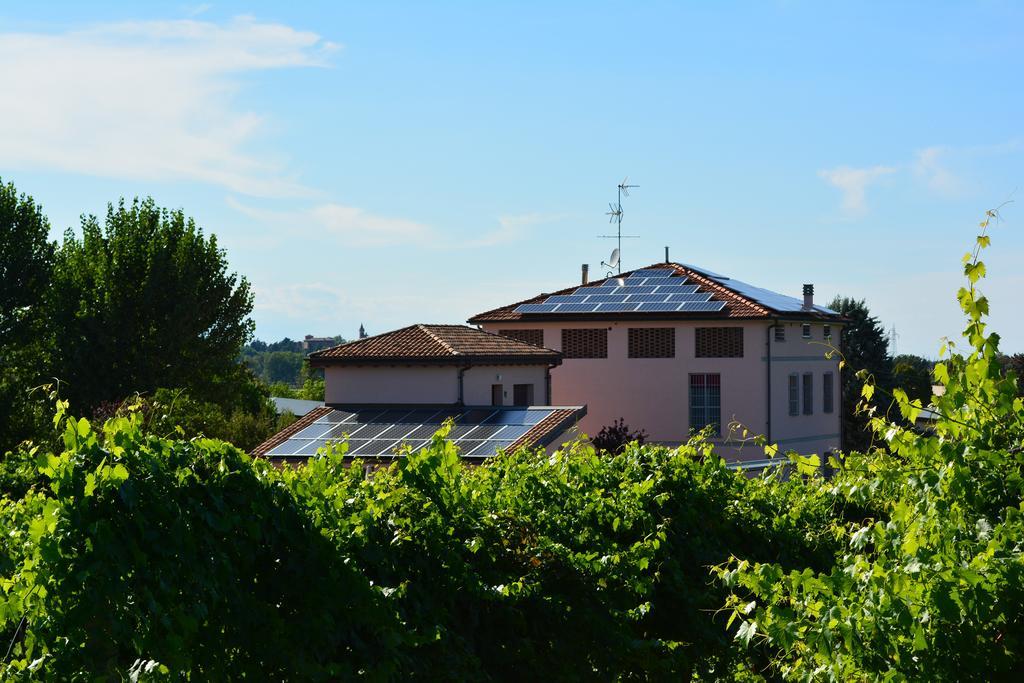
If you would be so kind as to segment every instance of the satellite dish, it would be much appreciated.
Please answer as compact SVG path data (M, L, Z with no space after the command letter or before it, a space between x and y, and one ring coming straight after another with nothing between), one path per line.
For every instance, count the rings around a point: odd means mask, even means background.
M612 251L608 262L601 261L602 266L609 269L607 276L611 278L612 273L612 269L616 269L619 264L620 256L620 250L617 248Z

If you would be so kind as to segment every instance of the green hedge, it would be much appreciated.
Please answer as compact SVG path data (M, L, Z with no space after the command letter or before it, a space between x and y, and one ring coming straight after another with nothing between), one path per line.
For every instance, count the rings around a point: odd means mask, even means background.
M525 452L499 457L486 467L465 466L440 433L430 447L372 475L344 463L343 449L317 457L307 467L278 469L221 441L166 439L145 433L139 416L110 419L101 429L58 415L66 450L55 455L22 450L3 463L12 496L0 501L0 516L7 531L0 541L3 599L0 603L0 644L12 646L2 670L5 676L53 679L166 675L176 678L336 679L343 678L457 680L675 678L733 670L739 661L758 662L763 653L736 651L716 610L724 604L726 589L711 584L708 568L738 551L765 561L820 564L833 554L829 539L821 536L829 503L819 486L747 479L725 468L700 439L678 450L636 446L615 457L598 457L590 448L577 444L553 456Z

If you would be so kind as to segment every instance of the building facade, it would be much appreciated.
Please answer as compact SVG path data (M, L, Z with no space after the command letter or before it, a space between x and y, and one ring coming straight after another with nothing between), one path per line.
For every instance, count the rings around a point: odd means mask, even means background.
M840 448L840 394L838 342L843 321L837 313L813 304L813 290L806 287L803 301L682 264L659 265L530 299L474 316L470 321L485 330L561 352L562 364L551 371L552 403L587 406L587 416L580 422L580 430L591 436L620 417L633 429L645 429L649 440L675 446L698 430L709 426L722 455L737 460L763 459L764 453L743 436L764 435L785 450L820 454Z

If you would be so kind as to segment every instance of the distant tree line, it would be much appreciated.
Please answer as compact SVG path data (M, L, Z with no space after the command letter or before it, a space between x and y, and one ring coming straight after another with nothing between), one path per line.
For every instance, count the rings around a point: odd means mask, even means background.
M294 341L286 337L281 341L269 343L256 339L243 346L239 360L264 382L280 390L282 385L291 389L301 389L310 380L323 380L323 369L309 368L306 358L308 352L301 341ZM340 336L334 336L335 344L345 343L345 339ZM273 393L277 397L283 394Z

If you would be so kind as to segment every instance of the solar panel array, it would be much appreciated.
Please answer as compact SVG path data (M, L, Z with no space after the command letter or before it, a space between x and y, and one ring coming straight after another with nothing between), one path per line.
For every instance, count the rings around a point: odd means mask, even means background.
M551 295L541 303L522 304L516 308L516 312L536 314L654 312L717 312L724 308L725 302L711 300L712 294L698 291L698 285L688 284L687 279L667 269L646 269L635 271L625 278L613 278L591 285L582 286L570 294Z
M784 312L806 312L802 299L785 295L724 276L702 271L714 280L746 297L777 311ZM837 312L824 306L814 306L814 311L831 314L837 314Z
M483 407L462 408L452 406L441 408L420 408L406 409L386 408L334 409L266 453L271 457L309 457L330 443L349 442L348 455L367 457L392 457L401 446L406 445L413 451L423 448L448 417L454 418L454 425L447 438L454 441L463 456L477 458L493 456L498 450L507 448L556 409L544 407L517 408Z

